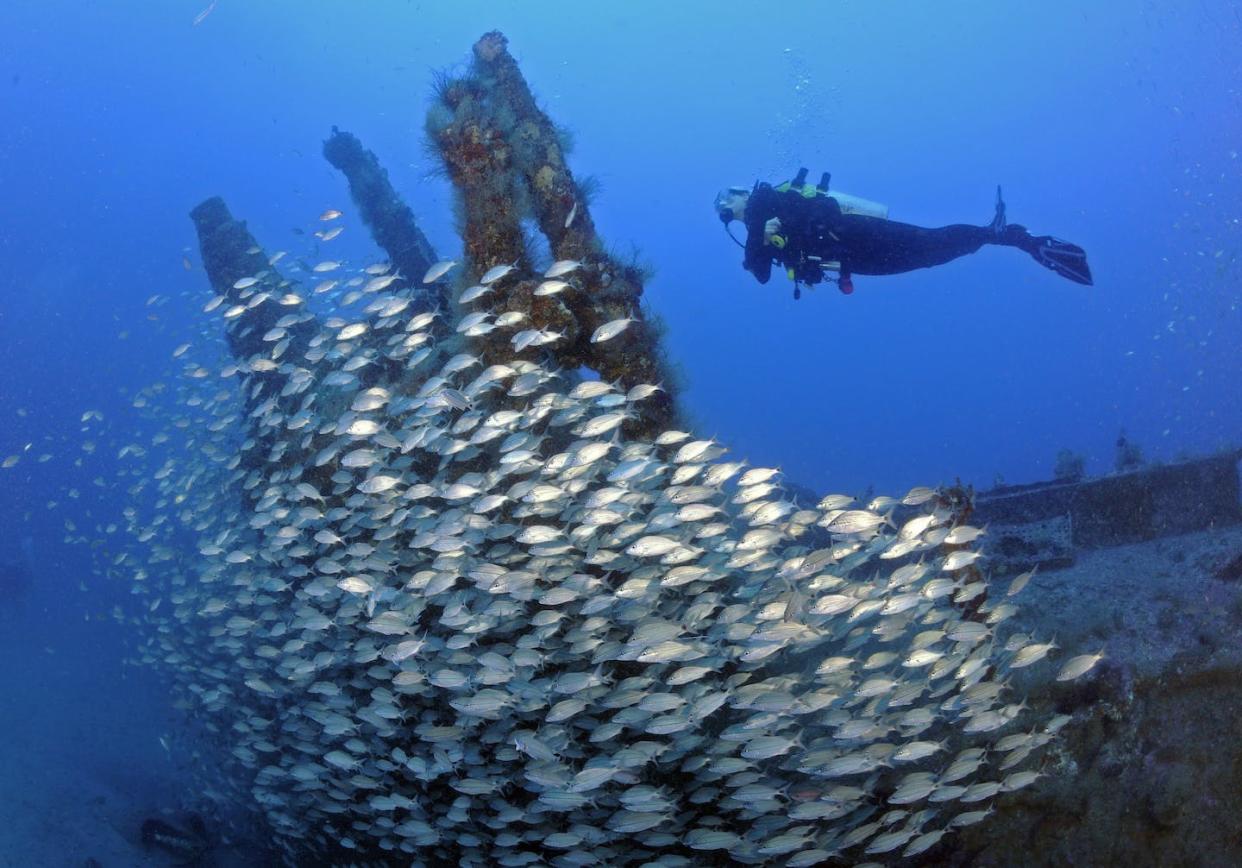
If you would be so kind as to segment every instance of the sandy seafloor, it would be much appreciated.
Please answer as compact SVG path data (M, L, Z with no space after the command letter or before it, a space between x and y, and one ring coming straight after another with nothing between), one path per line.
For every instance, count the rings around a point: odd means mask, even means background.
M5 612L0 624L0 734L0 868L82 866L92 857L104 868L177 865L172 856L142 847L139 830L144 818L182 810L192 802L192 781L159 741L178 725L178 713L172 710L157 678L122 664L117 625L82 620L81 603L68 598L61 613L35 603L24 613ZM1155 673L1181 654L1236 656L1242 648L1242 586L1212 577L1225 562L1242 552L1242 524L1123 547L1080 552L1073 567L1038 573L1016 600L1022 604L1021 627L1044 637L1055 635L1061 647L1054 662L1038 670L1050 679L1068 656L1106 648L1109 659L1143 674ZM205 864L219 866L259 865L234 849L221 847ZM76 630L72 642L58 641L66 630ZM1002 595L1009 581L997 582Z
M194 804L193 782L163 745L183 719L171 706L167 691L151 671L123 664L120 635L126 628L100 620L84 620L85 595L67 590L63 598L37 590L19 611L0 611L0 839L0 868L82 868L91 857L103 868L182 865L168 853L146 849L141 842L140 826L148 816L180 820L182 811ZM203 868L262 865L229 847L220 847Z
M154 865L136 844L142 815L176 786L174 769L157 740L168 718L156 685L124 670L117 655L114 627L84 621L79 611L76 625L68 620L68 610L78 610L81 602L69 595L61 612L28 599L17 611L6 610L0 646L4 668L0 676L0 731L5 737L0 753L0 864L6 868L24 866L82 866L91 855L105 865ZM91 653L104 645L109 653Z

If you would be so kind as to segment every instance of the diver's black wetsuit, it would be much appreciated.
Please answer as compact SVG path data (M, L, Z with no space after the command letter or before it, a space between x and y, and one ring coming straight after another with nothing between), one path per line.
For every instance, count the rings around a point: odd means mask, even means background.
M776 191L770 184L759 183L751 194L745 210L746 238L744 265L762 284L769 280L773 260L792 270L796 280L813 285L823 279L822 262L840 262L840 274L847 279L852 274L887 275L940 265L976 251L987 242L998 240L989 227L958 224L933 229L862 215L844 214L831 194L808 198L796 190ZM786 240L782 248L765 242L764 225L774 217L780 220L779 235Z
M926 228L875 217L843 213L837 200L827 193L827 179L809 195L803 195L805 170L786 189L776 189L765 183L757 183L746 201L744 220L748 234L743 265L763 284L769 280L773 261L779 262L795 280L795 299L799 294L797 283L816 284L824 279L827 263L839 263L839 287L845 293L852 292L851 274L887 275L940 265L974 252L986 244L1015 247L1029 254L1041 265L1074 282L1090 286L1093 281L1083 248L1049 235L1033 236L1023 226L1005 223L1005 207L998 187L996 217L986 226L958 224L935 228ZM781 225L770 239L766 237L765 225L775 217ZM732 213L727 209L719 213L726 223Z

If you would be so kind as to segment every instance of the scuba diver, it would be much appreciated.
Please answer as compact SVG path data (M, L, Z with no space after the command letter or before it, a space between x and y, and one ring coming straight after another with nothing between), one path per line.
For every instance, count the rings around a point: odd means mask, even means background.
M930 229L887 219L888 207L828 189L830 174L824 173L818 186L806 183L807 169L801 168L793 180L777 186L757 181L753 188L731 187L716 196L715 207L728 232L731 221L741 220L748 231L744 249L743 267L764 284L769 280L773 261L780 264L794 283L794 298L800 298L802 285L813 285L830 278L827 272L837 272L836 281L843 294L853 292L853 274L876 275L894 274L939 265L974 252L986 244L1016 247L1031 255L1040 264L1079 284L1093 284L1084 249L1051 236L1033 236L1022 226L1005 222L1005 205L998 185L995 217L987 226L959 224Z

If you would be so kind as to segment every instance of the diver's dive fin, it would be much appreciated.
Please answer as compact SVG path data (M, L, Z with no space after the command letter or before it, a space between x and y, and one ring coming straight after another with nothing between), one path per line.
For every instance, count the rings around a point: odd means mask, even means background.
M1080 284L1093 285L1092 277L1087 261L1085 250L1078 246L1051 236L1039 236L1030 238L1029 242L1023 246L1040 264L1066 278Z
M1006 220L1006 207L1002 197L1001 185L997 185L997 190L995 215L989 226L992 231L998 238L1003 236L1007 223Z

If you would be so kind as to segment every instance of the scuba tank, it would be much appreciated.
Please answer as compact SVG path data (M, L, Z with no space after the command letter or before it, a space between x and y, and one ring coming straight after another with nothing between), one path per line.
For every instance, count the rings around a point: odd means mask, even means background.
M792 181L787 181L774 189L780 192L794 191L808 199L816 199L821 196L835 201L843 214L854 214L888 221L888 207L859 196L853 196L846 192L828 191L828 183L833 176L824 172L820 177L820 183L813 185L806 183L806 168L800 168ZM842 293L849 294L853 292L853 282L850 275L842 271L841 262L836 260L823 260L811 255L807 260L813 261L821 271L835 273L838 277L827 277L828 281L835 282ZM788 268L787 272L794 283L794 299L802 298L802 287L794 268Z
M794 178L769 189L782 193L794 192L807 199L832 198L842 214L863 216L883 220L888 220L889 209L886 205L838 191L829 192L830 173L824 172L817 186L806 182L808 170L804 167L799 169ZM733 220L741 220L748 201L747 190L742 187L731 187L716 196L715 209L728 234L739 247L746 247L728 229ZM835 272L839 277L827 279L837 283L842 292L848 294L854 289L849 274L842 272L842 262L834 260L824 260L817 256L804 256L802 262L816 270L816 274L802 277L806 282L812 284L819 282L819 272ZM769 222L764 227L764 244L784 249L786 241ZM794 267L787 267L788 276L794 283L794 298L801 297L801 282ZM757 182L751 192L759 189L761 182Z
M836 200L842 212L846 214L855 214L883 219L888 219L889 209L886 205L835 190L829 193L830 173L824 172L818 185L812 185L806 182L807 169L800 168L794 179L774 188L780 192L795 190L808 199L820 195L824 195Z
M888 219L888 206L859 197L837 191L833 191L829 196L837 201L843 213L848 214L856 214L883 219Z
M799 169L793 180L777 186L776 190L782 192L792 190L807 198L822 196L835 200L843 214L855 214L880 219L888 219L889 209L886 205L838 191L829 192L830 173L824 171L818 184L812 185L806 181L808 170L804 167ZM818 260L818 266L825 272L834 272L840 275L836 280L839 288L845 295L853 292L852 278L847 274L842 274L842 262L834 260ZM791 268L789 275L795 282L794 299L801 297L801 288Z

